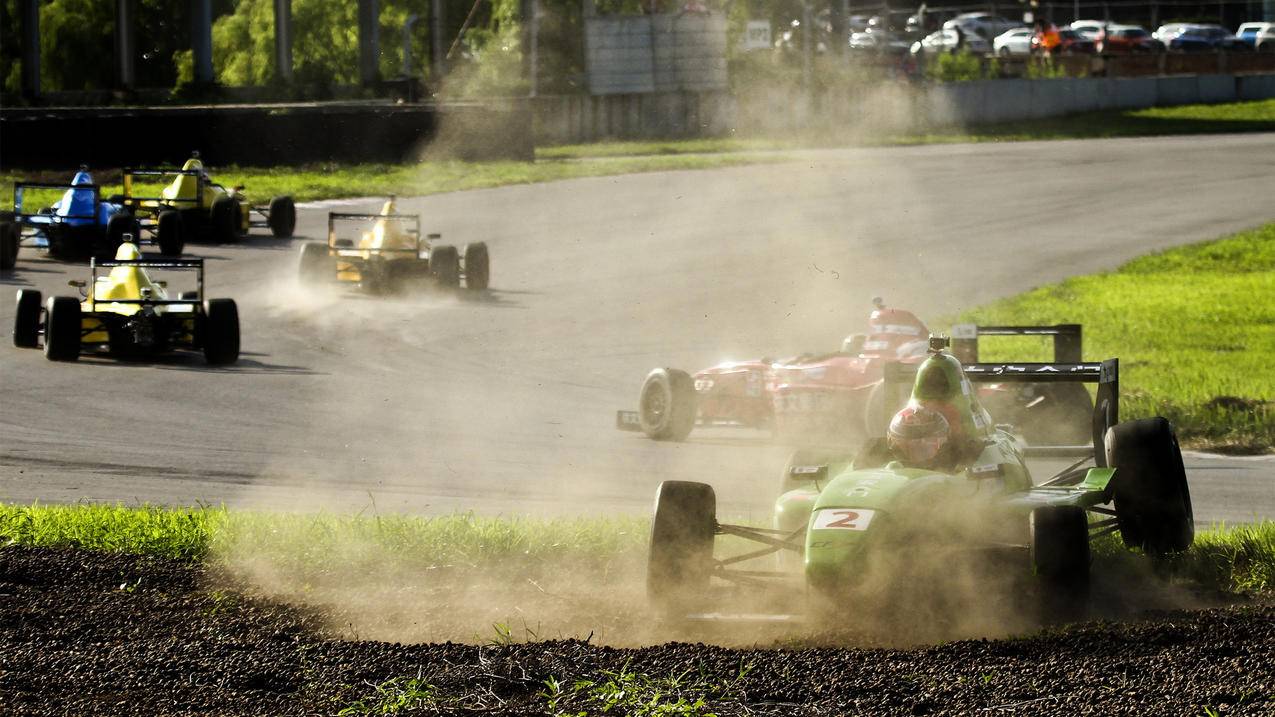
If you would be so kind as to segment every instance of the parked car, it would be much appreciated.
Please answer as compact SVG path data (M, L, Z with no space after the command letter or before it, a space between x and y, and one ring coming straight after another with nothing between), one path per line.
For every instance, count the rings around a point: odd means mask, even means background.
M910 46L907 40L901 34L883 30L874 30L857 33L853 33L850 37L848 46L851 51L862 53L878 53L888 55L901 55L907 53Z
M1022 27L1007 31L997 36L993 41L993 49L996 54L1002 57L1019 56L1031 55L1033 32L1030 28Z
M976 54L986 54L991 51L991 46L987 40L976 34L962 30L962 34L958 34L957 28L946 28L935 32L912 44L910 50L912 54L932 55L943 54L955 54L963 50Z
M1070 28L1086 38L1097 42L1109 24L1105 21L1097 20L1076 20L1069 25Z
M954 25L959 25L965 30L978 35L989 41L993 38L1012 28L1019 27L1022 23L1010 20L1000 16L975 12L958 15L944 24L942 29L947 29Z
M1263 52L1275 52L1275 23L1269 22L1248 22L1240 25L1236 32L1238 39L1254 49Z
M1052 51L1056 54L1092 54L1096 52L1096 45L1094 41L1087 39L1074 30L1070 29L1058 29L1059 43ZM1044 52L1043 37L1039 33L1032 36L1032 51Z
M1177 52L1246 51L1254 49L1219 24L1184 24L1175 32L1167 33L1168 40L1165 33L1161 33L1159 39L1164 42L1167 50Z
M1132 25L1117 25L1113 24L1106 27L1098 36L1096 40L1098 52L1107 53L1139 53L1163 51L1165 46L1145 29L1140 26Z

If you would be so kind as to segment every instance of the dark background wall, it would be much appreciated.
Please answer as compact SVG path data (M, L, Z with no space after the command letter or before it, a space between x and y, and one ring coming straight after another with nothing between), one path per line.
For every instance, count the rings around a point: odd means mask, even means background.
M215 163L257 166L319 162L398 162L415 160L437 137L446 136L446 146L438 148L444 156L466 159L530 159L533 155L530 115L525 103L438 104L336 103L331 104L133 108L7 108L0 111L0 168L72 168L84 162L99 167L181 163L195 149Z

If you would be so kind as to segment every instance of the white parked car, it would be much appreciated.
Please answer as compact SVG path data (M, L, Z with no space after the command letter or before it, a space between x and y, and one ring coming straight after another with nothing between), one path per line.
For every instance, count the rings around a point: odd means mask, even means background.
M1086 39L1097 42L1106 29L1107 25L1106 21L1094 20L1078 20L1071 23L1069 27L1080 35Z
M1033 30L1029 28L1023 27L1009 30L997 36L993 41L993 51L999 56L1005 57L1014 56L1026 56L1031 54Z
M1237 37L1246 44L1261 52L1275 52L1275 23L1269 22L1250 22L1241 24L1236 32Z
M921 40L913 43L910 50L912 54L934 55L941 54L955 54L963 49L973 54L979 55L986 54L991 51L991 47L987 40L976 34L962 30L963 38L959 36L956 28L946 28L930 34Z
M960 25L964 31L979 35L988 41L1008 30L1022 25L1022 23L1009 20L1003 17L984 13L964 13L953 18L943 24L943 29L948 29L955 25Z

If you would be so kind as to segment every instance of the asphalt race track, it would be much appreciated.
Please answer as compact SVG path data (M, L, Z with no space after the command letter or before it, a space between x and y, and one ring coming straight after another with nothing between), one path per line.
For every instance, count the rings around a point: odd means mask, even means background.
M480 297L437 293L386 299L297 287L295 272L301 238L288 242L257 235L240 245L187 247L207 259L209 295L237 298L243 323L243 358L234 368L209 369L200 356L176 356L141 364L86 357L74 364L53 364L37 351L0 347L0 499L19 503L93 500L293 509L566 514L645 513L659 481L674 478L712 482L724 514L766 517L787 452L759 436L727 431L699 432L685 445L658 444L612 429L614 410L632 407L644 372L659 364L694 369L724 359L835 348L845 334L862 328L872 294L927 316L946 313L1072 275L1102 270L1154 249L1206 239L1275 219L1275 134L1260 135L846 150L806 153L787 164L599 178L450 194L400 202L400 210L422 212L424 227L457 244L485 239L492 254L492 291ZM1275 516L1275 459L1187 458L1197 520L1239 522ZM70 295L67 279L84 278L88 268L48 260L24 248L16 271L0 276L3 286ZM302 209L297 235L323 241L327 206ZM8 333L15 311L9 294L0 305L0 321ZM348 210L374 210L372 201L340 204Z

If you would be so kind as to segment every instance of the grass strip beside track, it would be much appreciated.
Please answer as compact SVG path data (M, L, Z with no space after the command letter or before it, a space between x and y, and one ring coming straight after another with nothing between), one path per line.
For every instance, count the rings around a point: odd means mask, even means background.
M1135 259L1111 272L1073 278L960 314L959 321L986 324L1032 324L1083 323L1086 359L1117 357L1121 360L1121 412L1124 419L1160 415L1172 421L1184 446L1233 453L1262 453L1275 449L1275 373L1269 361L1275 350L1275 223L1218 240L1187 246ZM1036 339L996 338L980 345L981 360L1049 360L1044 344Z
M214 179L228 186L243 185L252 201L263 202L274 196L291 195L297 201L388 195L413 196L575 178L657 171L706 169L789 160L780 150L838 147L1122 137L1186 134L1275 131L1275 100L1090 113L1057 118L905 133L791 133L784 136L605 142L537 148L535 162L485 162L429 161L416 164L331 164L268 168L211 166ZM55 171L25 172L10 169L0 170L0 195L10 197L15 181L67 182L73 169ZM94 172L107 198L119 188L119 170L100 169ZM32 198L32 204L50 203L57 198Z
M215 563L228 553L267 554L291 577L304 579L358 559L354 553L392 554L400 564L487 572L498 564L515 562L524 570L530 565L551 573L565 566L604 577L639 567L645 558L647 517L572 518L568 519L488 518L465 514L435 517L277 514L229 511L222 508L171 508L90 504L60 506L0 504L0 543L49 548L71 548L156 556ZM1275 589L1275 520L1256 524L1199 531L1193 548L1170 562L1178 577L1208 589L1264 592ZM1119 545L1119 539L1108 537L1095 544L1096 570L1118 569L1137 557Z

